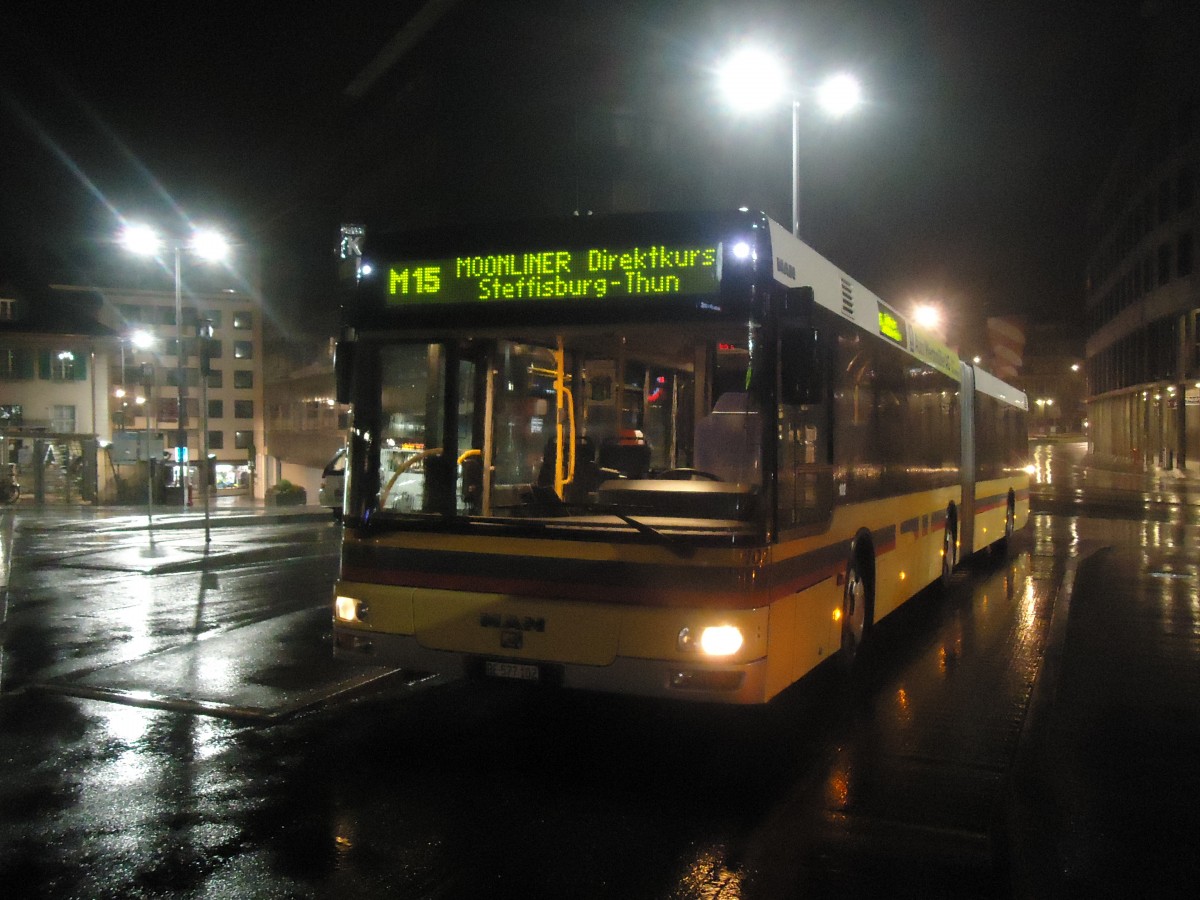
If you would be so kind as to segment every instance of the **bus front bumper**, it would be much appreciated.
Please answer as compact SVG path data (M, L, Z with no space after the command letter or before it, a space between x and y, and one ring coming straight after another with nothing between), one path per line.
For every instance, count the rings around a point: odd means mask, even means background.
M334 654L336 659L442 675L447 677L503 679L623 695L744 705L766 703L766 659L736 664L710 664L617 656L610 664L599 666L470 655L459 652L432 649L422 646L414 636L371 632L334 625Z

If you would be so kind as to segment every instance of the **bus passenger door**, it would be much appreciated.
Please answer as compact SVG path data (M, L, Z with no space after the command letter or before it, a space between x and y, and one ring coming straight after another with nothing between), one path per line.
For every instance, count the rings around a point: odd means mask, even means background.
M780 403L778 413L779 435L777 461L778 471L778 528L784 530L792 527L809 526L827 521L832 512L833 492L828 387L830 381L827 362L819 331L809 326L794 326L783 329L780 342Z

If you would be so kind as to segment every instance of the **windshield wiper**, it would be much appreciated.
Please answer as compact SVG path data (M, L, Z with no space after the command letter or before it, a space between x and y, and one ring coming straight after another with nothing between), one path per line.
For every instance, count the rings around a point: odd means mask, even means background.
M657 542L667 547L674 553L682 557L691 557L695 552L695 547L692 543L683 541L677 536L670 535L655 528L647 523L619 511L611 511L612 515L629 525L642 534L655 538Z

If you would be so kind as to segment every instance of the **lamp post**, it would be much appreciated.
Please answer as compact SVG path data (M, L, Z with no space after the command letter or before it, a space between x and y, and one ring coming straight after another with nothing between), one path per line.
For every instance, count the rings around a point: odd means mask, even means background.
M721 89L731 107L745 112L757 112L777 104L781 96L788 92L786 74L778 60L760 48L746 47L731 56L721 68L718 76ZM819 107L828 115L839 118L854 111L861 103L861 87L853 76L841 73L824 80L814 92ZM792 116L792 233L799 238L800 182L800 122L802 99L792 90L791 108Z
M165 240L150 226L132 224L125 227L120 238L122 244L129 250L140 255L156 255L168 247L173 253L174 295L176 335L176 372L178 395L178 425L176 445L176 460L180 474L181 504L185 512L187 508L187 467L185 459L187 438L185 363L182 312L182 254L186 249L205 261L222 261L229 253L229 244L222 234L212 229L198 229L186 240Z
M156 365L143 364L141 370L143 386L146 392L145 396L138 395L135 399L135 404L142 406L145 419L145 455L147 470L147 509L148 525L152 524L153 488L153 467L150 411L152 406L154 378L156 369L161 362L157 355L150 349L154 342L153 336L144 331L137 331L130 336L130 341L133 346L150 353L155 359Z

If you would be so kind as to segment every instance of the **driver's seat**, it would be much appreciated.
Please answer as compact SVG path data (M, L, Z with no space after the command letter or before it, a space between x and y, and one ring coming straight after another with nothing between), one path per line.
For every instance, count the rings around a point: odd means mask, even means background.
M748 393L726 392L719 397L711 413L697 423L695 433L694 456L694 468L715 475L725 482L761 485L762 428L762 416Z

